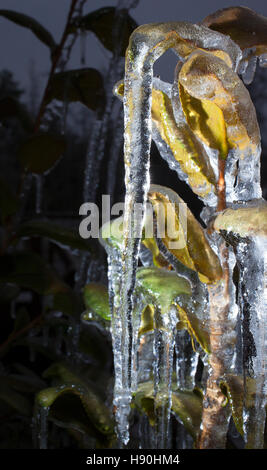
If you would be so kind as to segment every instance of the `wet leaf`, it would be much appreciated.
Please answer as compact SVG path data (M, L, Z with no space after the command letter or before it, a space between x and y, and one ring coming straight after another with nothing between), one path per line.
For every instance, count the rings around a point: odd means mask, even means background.
M172 397L172 411L183 423L185 427L194 439L197 437L200 428L202 413L202 397L199 391L181 391L174 387L173 386ZM139 385L137 391L134 396L134 404L141 412L145 412L148 416L151 425L155 425L154 406L154 387L152 382L147 382Z
M141 336L148 332L150 332L154 330L154 309L153 305L147 305L142 312L141 317L141 322L139 330L139 336Z
M93 68L86 68L82 69L70 70L64 72L56 73L51 80L46 103L50 103L54 98L63 102L80 102L92 110L104 109L105 103L105 94L102 76L100 72Z
M54 364L44 374L45 377L58 377L62 383L55 387L51 387L38 393L36 400L38 404L44 407L51 407L55 400L65 393L73 393L79 397L89 419L102 434L108 435L114 433L114 424L108 409L95 393L90 386L81 379L75 374L62 364Z
M165 230L165 235L161 237L162 241L168 250L183 264L187 267L199 273L203 282L215 282L221 278L222 274L221 266L218 258L210 246L207 240L203 229L188 208L186 208L186 213L182 213L184 206L184 201L173 191L160 185L151 185L148 196L149 200L152 204L157 218L166 227L165 219L168 213L168 218L173 221L173 228ZM172 243L178 243L178 249ZM162 208L164 208L164 212L162 217Z
M205 143L212 148L218 150L220 159L226 159L230 148L237 148L244 154L250 150L251 154L255 153L260 141L260 137L255 110L248 91L236 73L227 66L223 60L202 51L193 53L181 69L179 76L179 83L180 97L184 113L188 123L195 134Z
M40 294L51 294L67 290L66 286L58 279L56 275L47 263L43 259L33 252L19 252L12 254L8 254L1 257L0 270L0 282L5 282L12 283L24 288L33 290Z
M195 440L198 435L200 428L202 416L202 402L203 398L200 392L196 391L181 391L177 389L173 391L172 396L172 411L179 417L186 429Z
M120 23L120 32L119 51L117 51L117 47L113 39L113 31L115 24L115 13L116 9L113 7L105 7L94 11L82 17L78 23L78 26L83 30L92 31L104 46L104 47L112 52L117 52L123 57L129 42L129 38L131 34L137 26L137 24L133 18L127 13L125 15L125 19L121 25Z
M50 32L45 28L37 21L33 18L27 15L11 10L6 10L0 9L0 16L1 16L21 26L31 30L40 41L41 41L53 51L56 48L56 44Z
M84 239L79 236L78 232L65 227L60 226L51 222L47 220L29 220L18 227L16 234L16 238L26 238L35 236L48 238L50 240L55 242L64 247L69 247L75 250L78 250L92 252L94 247L92 240L89 241Z
M179 276L173 271L168 271L164 269L156 268L139 268L136 277L136 286L137 292L141 291L146 297L151 299L151 303L159 305L163 314L168 312L171 306L180 294L192 295L190 283L183 277Z
M214 30L226 35L230 36L233 41L238 44L242 50L250 48L255 48L256 55L260 55L267 52L267 18L258 14L249 8L241 6L237 6L235 7L231 7L218 10L205 18L201 23L213 30Z
M103 284L91 283L85 286L84 291L84 302L87 310L91 313L98 315L106 320L110 321L111 317L109 303L109 297L107 288Z
M66 148L66 143L64 137L45 134L32 136L22 144L18 152L18 157L20 162L26 171L38 174L44 173L51 169L64 153Z
M225 231L229 234L231 232L237 234L241 237L251 237L260 236L267 237L267 202L263 200L257 200L244 204L236 204L217 215L213 225L216 231Z
M4 224L7 222L9 217L14 215L16 212L18 208L18 201L16 196L8 184L1 177L0 180L0 215L1 223Z

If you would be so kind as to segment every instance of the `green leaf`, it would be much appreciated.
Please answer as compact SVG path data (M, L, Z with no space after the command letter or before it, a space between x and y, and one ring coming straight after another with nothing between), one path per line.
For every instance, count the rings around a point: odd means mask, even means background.
M66 247L70 247L75 250L79 250L93 253L95 249L93 242L83 239L79 236L78 232L68 228L57 225L46 220L29 220L18 227L16 234L17 238L31 237L36 236L48 238L49 240L54 241Z
M31 252L16 252L18 253L9 254L2 256L0 260L0 282L5 282L12 283L27 289L31 289L40 294L51 294L59 292L66 291L67 287L61 282L48 264L40 257L36 254Z
M200 392L196 390L192 391L181 391L175 387L173 387L172 396L172 410L175 414L182 422L187 430L195 440L200 430L200 428L202 413L202 396ZM134 404L141 412L145 412L148 416L151 425L154 425L155 421L154 410L154 387L152 382L147 382L139 385L137 391L134 395Z
M86 383L75 374L62 364L55 364L47 370L44 375L46 377L58 377L62 383L55 387L51 387L38 393L36 400L38 404L44 407L51 407L55 400L65 393L72 393L79 396L87 415L89 419L100 432L105 435L109 435L114 433L114 424L108 409L91 388L88 383Z
M115 13L116 9L113 7L105 7L94 11L86 15L79 21L78 25L81 29L94 32L97 37L104 46L104 47L112 52L118 51L117 50L113 40L113 31L114 25L116 28L115 19ZM126 13L125 18L123 22L120 26L119 47L120 47L119 54L122 56L124 56L126 49L128 45L131 33L135 30L138 25L132 17Z
M267 237L267 202L263 200L256 200L242 204L236 204L217 215L213 225L216 231L225 231L229 233L237 234L241 237L253 237L258 236Z
M40 135L36 135L27 139L20 147L18 153L18 158L24 169L33 173L40 174L44 173L51 169L64 153L66 148L66 142L64 138L60 136L56 136L48 134L44 134Z
M148 303L158 304L160 307L163 314L169 311L171 304L175 303L175 301L180 294L185 294L190 296L192 293L190 283L183 277L178 276L174 271L168 271L164 269L156 268L148 268L144 267L138 269L136 277L136 286L137 292L141 292L149 299Z
M0 16L1 16L21 26L31 30L37 37L41 41L53 51L56 46L56 44L50 32L45 28L35 19L27 15L13 11L14 10L8 10L0 9Z
M18 202L17 198L12 190L8 184L1 177L0 180L0 215L1 223L3 224L7 222L7 219L15 214L18 208Z
M56 73L51 80L46 102L49 103L54 99L55 99L65 102L80 102L89 108L95 111L99 109L104 109L105 103L105 93L102 76L100 72L93 68L71 70L64 72Z
M90 313L94 313L104 319L110 321L111 317L109 303L109 297L107 288L103 285L95 283L91 283L86 285L84 289L84 301L86 308ZM87 318L82 318L85 320Z

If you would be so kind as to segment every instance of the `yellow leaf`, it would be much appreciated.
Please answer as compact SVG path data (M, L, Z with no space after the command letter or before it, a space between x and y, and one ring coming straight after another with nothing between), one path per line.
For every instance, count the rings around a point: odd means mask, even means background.
M159 227L164 233L160 237L167 250L173 254L182 264L200 274L202 282L210 283L215 282L220 279L222 275L222 271L219 259L210 246L206 238L204 230L187 207L186 214L183 209L185 205L183 201L174 191L159 185L151 185L148 195L149 201L152 203ZM172 226L166 226L168 221L172 220Z
M213 148L218 150L221 159L225 159L230 148L239 148L241 158L248 154L255 152L260 142L260 138L255 109L246 88L235 72L228 67L225 62L219 58L203 52L194 52L182 67L179 76L180 97L185 116L189 125L201 140Z

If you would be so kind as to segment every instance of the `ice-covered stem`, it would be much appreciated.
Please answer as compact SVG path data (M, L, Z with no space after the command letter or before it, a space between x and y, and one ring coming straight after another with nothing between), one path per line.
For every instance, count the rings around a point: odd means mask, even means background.
M219 282L208 286L209 293L210 313L210 349L211 351L209 360L210 370L210 374L207 381L206 391L203 404L202 427L199 439L198 446L203 449L220 448L225 448L226 442L226 438L230 415L229 407L224 406L225 400L225 396L222 391L221 384L226 374L230 372L233 367L233 363L235 348L235 326L237 311L235 303L235 291L232 279L232 270L235 264L235 260L232 252L230 253L224 241L221 238L218 242L219 246L221 262L223 269L223 277Z

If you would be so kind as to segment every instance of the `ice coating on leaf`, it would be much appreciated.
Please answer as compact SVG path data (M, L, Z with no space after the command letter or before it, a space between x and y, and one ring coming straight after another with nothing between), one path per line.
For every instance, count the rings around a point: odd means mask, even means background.
M214 226L215 230L235 233L244 238L249 237L263 236L267 237L267 202L262 199L249 202L245 204L236 204L227 209L223 213L218 214L214 222Z
M181 169L179 173L185 173L187 180L193 191L204 199L212 192L214 192L215 182L215 177L207 155L203 147L199 141L195 136L185 121L180 121L178 126L175 120L171 100L166 94L159 90L154 89L152 93L152 116L153 122L157 131L153 133L153 139L158 143L157 132L159 133L162 140L166 143L169 148L169 153L173 154L172 163L174 167L177 161ZM172 165L169 158L168 164ZM158 147L161 151L160 143Z
M149 298L150 296L150 303L154 304L158 304L163 314L169 311L171 304L173 304L178 296L183 293L189 295L192 293L190 283L183 277L179 276L173 271L168 271L164 269L156 268L139 268L137 272L136 281L136 287L137 293L139 289Z
M170 168L178 173L179 178L186 181L191 187L194 192L207 203L211 205L216 205L215 188L216 183L213 170L210 164L209 158L202 144L195 136L188 125L183 114L182 109L178 119L173 109L174 103L174 99L171 99L172 93L172 88L170 84L164 82L157 78L153 78L152 103L152 115L153 127L152 136L162 157L166 160ZM114 93L119 99L123 99L124 89L123 81L119 81L114 88ZM175 96L175 105L180 107L179 95Z
M186 208L186 214L183 214L184 202L173 190L159 185L151 185L149 191L149 199L153 206L157 217L160 218L162 204L168 207L164 215L169 213L175 224L176 241L179 241L179 248L173 248L172 242L175 241L170 235L167 230L162 240L167 249L182 263L189 268L196 271L202 275L206 282L213 282L219 279L222 274L220 263L217 256L210 246L206 238L204 230L188 208ZM157 203L161 203L160 207Z
M201 139L212 148L217 148L220 159L226 159L228 155L234 162L239 159L239 166L236 184L234 178L228 182L228 197L231 201L241 199L246 200L261 197L259 164L260 156L260 135L254 106L247 90L237 75L223 61L204 52L194 52L183 66L179 75L180 95L184 113L190 126L197 135ZM217 125L213 126L215 121ZM232 149L232 153L228 152Z
M248 49L255 48L255 53L258 55L265 53L267 49L267 18L255 12L249 8L241 6L231 7L219 10L206 17L201 23L213 30L221 33L230 36L233 41L238 44L242 51Z

